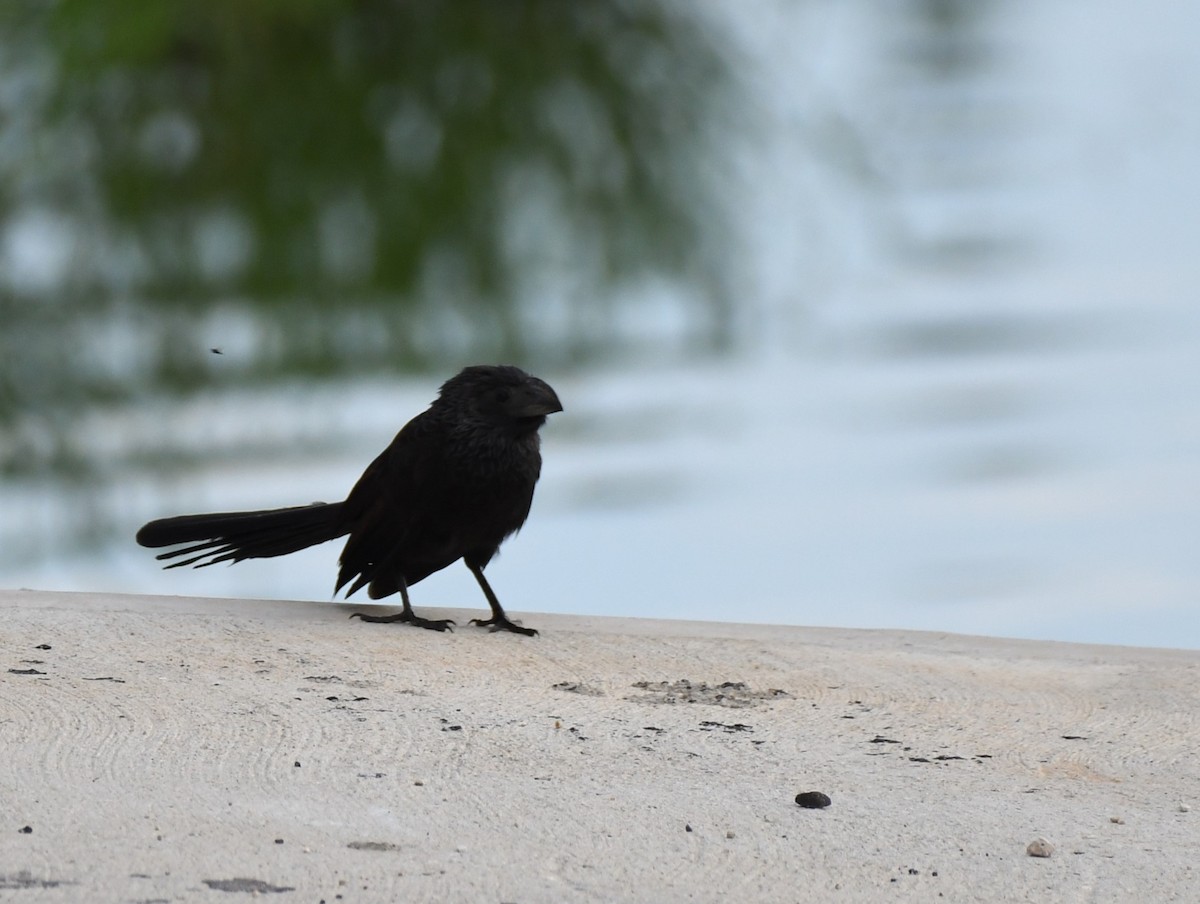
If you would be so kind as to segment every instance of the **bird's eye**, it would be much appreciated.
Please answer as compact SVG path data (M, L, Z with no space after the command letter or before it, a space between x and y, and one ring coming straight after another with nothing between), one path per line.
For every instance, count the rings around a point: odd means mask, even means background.
M500 389L495 392L495 397L498 402L503 403L507 402L510 397L510 391L507 389Z

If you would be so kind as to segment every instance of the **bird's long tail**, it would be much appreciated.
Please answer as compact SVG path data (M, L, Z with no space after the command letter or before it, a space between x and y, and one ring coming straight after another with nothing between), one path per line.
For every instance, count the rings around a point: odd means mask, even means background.
M184 544L191 544L158 555L156 559L165 560L186 557L163 566L168 568L192 565L198 567L224 562L236 562L246 559L285 555L345 535L350 530L342 521L342 502L330 504L324 503L263 511L185 515L151 521L138 530L136 539L141 546L154 548Z

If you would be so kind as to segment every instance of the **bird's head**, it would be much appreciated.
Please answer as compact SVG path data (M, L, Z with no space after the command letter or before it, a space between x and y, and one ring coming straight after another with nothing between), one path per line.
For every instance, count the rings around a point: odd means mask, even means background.
M492 425L516 430L518 434L534 432L544 425L547 415L564 410L555 392L546 382L512 365L474 365L466 368L442 385L438 401L469 412Z

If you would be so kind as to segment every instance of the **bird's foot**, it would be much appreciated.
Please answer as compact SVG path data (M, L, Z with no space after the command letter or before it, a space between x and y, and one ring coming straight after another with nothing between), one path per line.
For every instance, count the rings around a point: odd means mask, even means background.
M410 610L406 610L387 616L379 616L362 613L354 613L348 616L352 619L357 617L365 622L378 623L388 623L401 622L410 624L416 627L442 632L452 631L452 627L456 624L452 619L428 619L418 616Z
M506 616L501 615L486 619L472 619L468 624L489 628L491 632L506 631L527 636L537 636L539 632L535 629L522 627L510 621Z

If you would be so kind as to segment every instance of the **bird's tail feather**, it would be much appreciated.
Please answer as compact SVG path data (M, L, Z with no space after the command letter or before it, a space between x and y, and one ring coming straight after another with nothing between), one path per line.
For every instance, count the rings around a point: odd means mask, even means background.
M156 558L161 560L188 557L163 566L167 568L186 566L202 567L222 562L236 562L249 558L271 557L288 554L339 537L349 532L341 517L343 503L314 503L310 505L263 511L186 515L150 521L137 532L136 539L141 546L154 548L182 544L192 544L159 554Z

